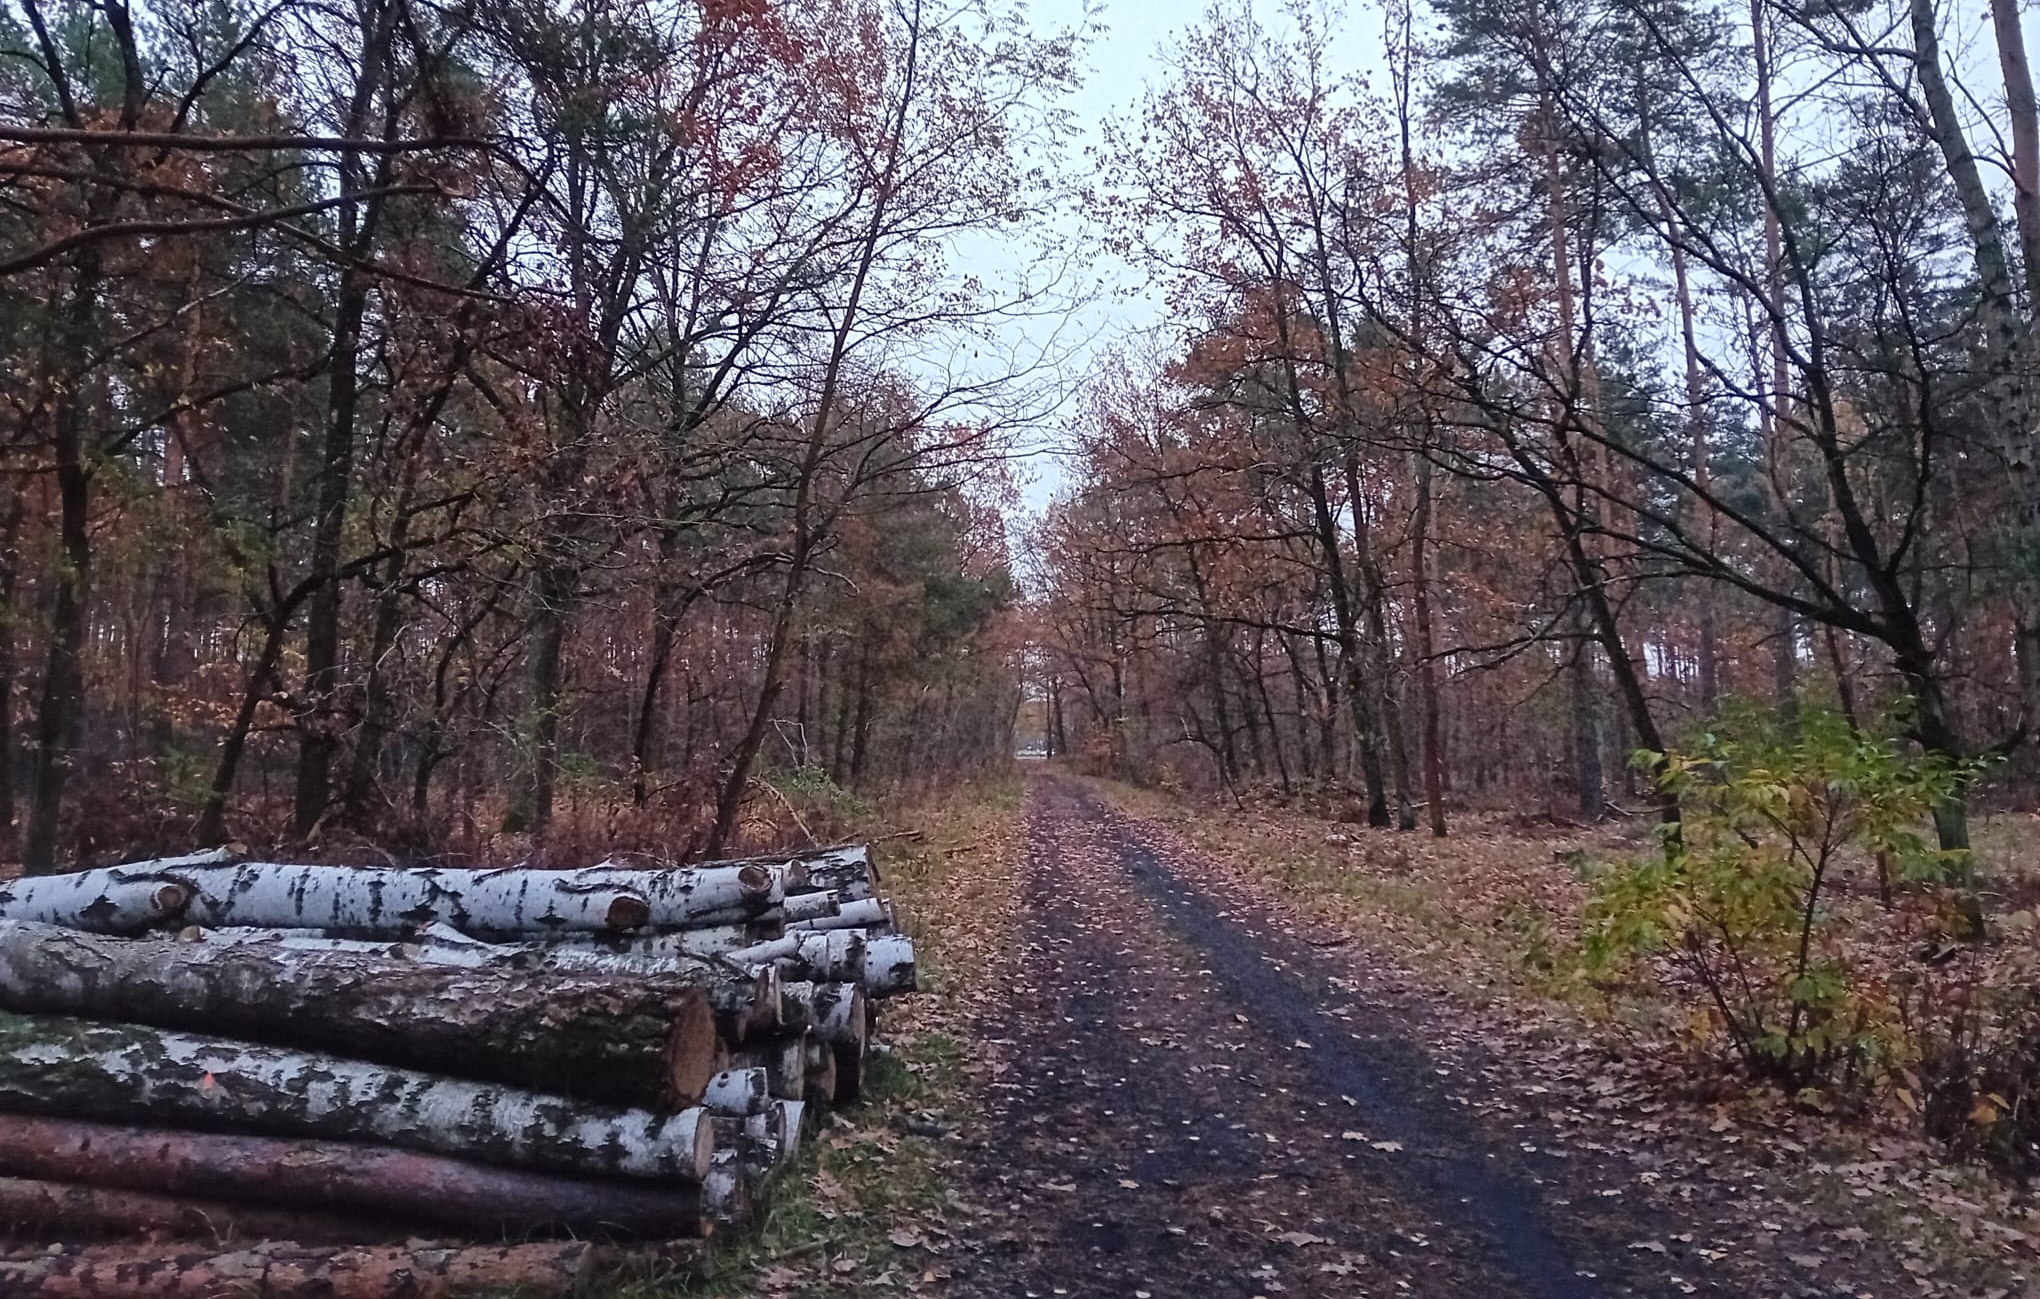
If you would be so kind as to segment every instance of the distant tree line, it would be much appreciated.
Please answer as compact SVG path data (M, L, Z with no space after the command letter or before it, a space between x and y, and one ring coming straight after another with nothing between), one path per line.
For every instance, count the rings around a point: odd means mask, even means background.
M1079 428L1087 470L1041 527L1038 685L1054 745L1133 776L1302 792L1353 789L1366 820L1445 832L1452 801L1599 819L1611 803L1675 817L1676 804L1628 759L1704 726L1731 694L1790 710L1816 700L1868 730L1892 720L1917 748L1953 760L2010 756L1994 770L2022 798L2033 791L2032 728L2040 719L2040 482L2035 479L2035 325L2040 306L2040 128L2016 0L1991 0L1995 50L1953 41L1934 2L1711 5L1697 0L1455 0L1387 6L1381 30L1305 3L1255 6L1220 0L1182 40L1157 86L1106 147L1096 200L1127 256L1168 293L1173 332L1120 358L1092 387ZM1943 846L1967 844L1963 798L1937 808ZM1384 49L1389 76L1373 85L1350 73L1362 47Z

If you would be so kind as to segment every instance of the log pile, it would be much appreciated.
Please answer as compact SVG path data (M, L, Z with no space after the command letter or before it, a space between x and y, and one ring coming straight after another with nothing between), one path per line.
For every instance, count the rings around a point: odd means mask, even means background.
M588 1242L665 1242L744 1222L824 1107L856 1101L879 999L914 989L913 943L897 933L867 848L680 867L654 860L617 860L581 870L360 868L237 860L223 851L0 884L0 1225L35 1252L0 1256L0 1293L191 1294L227 1289L381 1293L399 1272L422 1294L512 1283L555 1293L578 1282L589 1265Z

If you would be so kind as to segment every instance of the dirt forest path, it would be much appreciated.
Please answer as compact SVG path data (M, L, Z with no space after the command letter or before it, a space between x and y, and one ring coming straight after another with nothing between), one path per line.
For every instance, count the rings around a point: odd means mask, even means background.
M1025 1296L1521 1296L1532 1299L1696 1293L1777 1296L1870 1294L1859 1278L1770 1264L1756 1255L1720 1197L1705 1193L1671 1213L1632 1193L1634 1170L1606 1176L1574 1151L1545 1145L1537 1123L1498 1119L1485 1072L1462 1044L1433 1055L1420 1015L1338 979L1324 953L1231 897L1217 898L1181 873L1147 831L1076 782L1036 779L1026 806L1025 935L1012 997L978 1026L992 1061L983 1112L972 1126L962 1182L978 1228L936 1292L964 1297Z

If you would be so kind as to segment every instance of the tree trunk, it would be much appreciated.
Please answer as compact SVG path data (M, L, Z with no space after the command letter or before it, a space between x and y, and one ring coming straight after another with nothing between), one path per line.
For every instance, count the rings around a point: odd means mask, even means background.
M373 276L364 266L374 248L383 200L344 201L338 209L338 242L345 255L334 310L333 342L327 370L328 393L315 486L314 526L307 580L313 585L307 619L302 707L297 719L300 747L293 806L293 828L300 836L312 832L330 803L331 767L340 740L336 701L340 684L340 622L344 591L338 577L353 482L362 339ZM389 67L400 6L393 0L373 0L360 8L361 48L342 133L354 139L366 134ZM365 189L369 180L360 149L341 149L335 178L342 194ZM375 161L378 182L388 178L389 155Z
M542 838L552 819L559 755L559 732L565 645L572 606L578 594L579 578L573 566L557 560L543 564L534 583L537 608L528 668L530 682L526 713L529 728L528 749L506 828Z
M1695 303L1685 251L1676 237L1676 216L1669 197L1659 190L1659 210L1670 242L1675 298L1679 316L1686 404L1686 429L1696 493L1703 500L1711 495L1712 459L1701 356L1697 336ZM1719 704L1718 634L1717 623L1718 592L1714 582L1705 582L1696 593L1695 616L1697 624L1697 683L1701 713L1712 717ZM1718 553L1718 517L1705 503L1695 506L1706 514L1702 531L1708 554Z
M1357 451L1348 446L1343 466L1354 527L1354 567L1360 586L1359 599L1364 615L1368 673L1373 679L1377 695L1379 727L1386 750L1388 783L1395 796L1395 827L1405 831L1416 829L1416 820L1410 780L1410 767L1395 666L1390 650L1386 612L1386 583L1377 560Z
M1582 610L1575 613L1571 660L1568 666L1568 697L1578 817L1586 825L1596 824L1605 816L1606 806L1603 769L1600 750L1597 686L1594 678L1591 634L1588 615Z
M415 1232L406 1224L388 1219L371 1221L334 1214L299 1212L221 1200L102 1188L88 1185L0 1176L0 1225L67 1241L135 1236L235 1240L286 1240L299 1245L364 1244L373 1241L399 1242Z
M1416 487L1412 529L1413 615L1420 700L1423 749L1423 784L1431 833L1437 838L1447 837L1443 774L1444 760L1430 593L1428 544L1432 509L1432 468L1428 454L1428 415L1426 419L1427 446L1419 452L1416 467Z
M360 734L350 759L342 799L353 822L371 831L375 825L371 798L379 781L383 753L395 709L390 664L403 623L404 569L407 561L412 520L411 504L421 460L418 444L424 430L414 429L409 441L389 544L390 554L378 579L366 665L367 677L363 692ZM439 409L439 399L433 400L432 411Z
M60 819L66 786L74 766L84 703L84 655L91 584L90 493L93 468L87 437L86 374L97 319L102 272L97 252L88 247L81 255L61 327L60 372L52 380L63 387L52 414L55 475L59 506L59 557L54 571L48 646L37 727L37 739L29 815L21 852L24 866L30 872L46 872L55 868Z
M820 982L798 981L781 984L781 1025L785 1031L805 1031L821 1042L862 1045L866 1042L869 1025L867 1001L861 988L855 982Z
M18 607L21 569L20 530L24 509L21 492L12 484L0 485L0 493L4 493L4 505L0 505L0 844L10 844L16 821L17 736L14 707L18 669L16 630L23 613Z
M807 565L808 544L804 536L796 540L778 610L775 614L767 649L758 699L736 748L718 796L715 821L706 848L710 856L721 852L734 834L748 788L751 772L762 746L783 681L785 661L791 647L793 626Z
M698 1109L659 1115L646 1110L589 1108L555 1097L380 1066L337 1056L273 1048L141 1027L0 1014L0 1102L34 1113L118 1121L169 1121L197 1126L381 1143L546 1171L699 1181L710 1155L710 1134Z
M402 1246L369 1248L309 1247L275 1242L232 1253L169 1253L155 1246L110 1246L0 1261L0 1296L39 1296L48 1299L168 1299L228 1294L274 1297L317 1295L324 1299L446 1299L458 1295L493 1291L540 1297L578 1294L594 1265L594 1252L585 1242L477 1247Z
M2040 315L2040 117L2017 0L1992 0L1991 6L2012 140L2011 162L2015 214L2027 293L2024 344L2011 358L2015 379L2021 380L2035 353L2034 319ZM2015 656L2024 727L2040 727L2040 577L2033 573L2035 551L2040 549L2040 468L2033 451L2025 382L2015 382L2012 419L2005 421L1999 437L2009 446L2008 459L2023 546L2014 589Z
M263 643L256 662L245 685L237 715L221 746L210 787L196 827L195 838L202 844L218 844L226 839L225 811L238 777L239 769L256 715L275 675L294 605L281 604L263 617Z
M19 1115L0 1115L0 1173L174 1196L249 1200L300 1211L360 1215L477 1234L606 1233L664 1239L695 1234L700 1228L698 1189L690 1185L656 1186L637 1181L578 1179L491 1167L458 1159L376 1145L163 1130Z
M1784 485L1785 467L1780 462L1787 449L1784 409L1790 384L1785 339L1785 275L1782 228L1776 205L1766 201L1763 213L1768 352L1770 364L1769 399L1760 405L1760 436L1767 465L1766 482L1769 499L1782 525L1790 520L1790 494ZM1769 27L1763 0L1751 0L1752 48L1756 74L1760 164L1766 185L1776 192L1776 119L1772 98L1773 78ZM1796 716L1798 701L1797 625L1791 611L1779 605L1774 611L1772 658L1773 691L1780 715L1789 721ZM1791 584L1790 565L1779 560L1780 584Z
M1391 824L1379 734L1370 698L1371 691L1366 676L1364 648L1341 553L1337 527L1331 512L1322 466L1314 458L1310 473L1310 497L1316 536L1333 607L1341 661L1355 732L1367 802L1367 824L1383 828Z
M665 607L669 598L662 592L655 600L653 635L649 651L649 662L633 731L632 760L632 795L634 806L644 807L649 799L651 776L659 761L660 713L663 687L677 633L678 617Z
M0 1007L8 1011L115 1020L312 1050L620 1105L680 1108L696 1103L714 1067L716 1037L712 1011L702 989L686 979L630 980L556 974L537 979L518 971L458 968L399 959L240 945L110 940L40 925L0 922Z

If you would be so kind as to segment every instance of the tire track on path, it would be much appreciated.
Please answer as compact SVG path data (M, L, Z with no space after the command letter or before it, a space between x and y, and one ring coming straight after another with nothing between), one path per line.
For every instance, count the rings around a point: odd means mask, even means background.
M1327 1014L1326 990L1298 976L1294 953L1275 953L1180 879L1125 820L1069 781L1036 780L1027 805L1028 896L1019 977L1005 1006L978 1026L995 1059L968 1166L968 1189L986 1227L944 1288L956 1296L1480 1296L1579 1299L1638 1291L1607 1286L1578 1260L1606 1254L1555 1228L1513 1152L1480 1132L1436 1065L1389 1020L1370 1026L1364 1006Z

